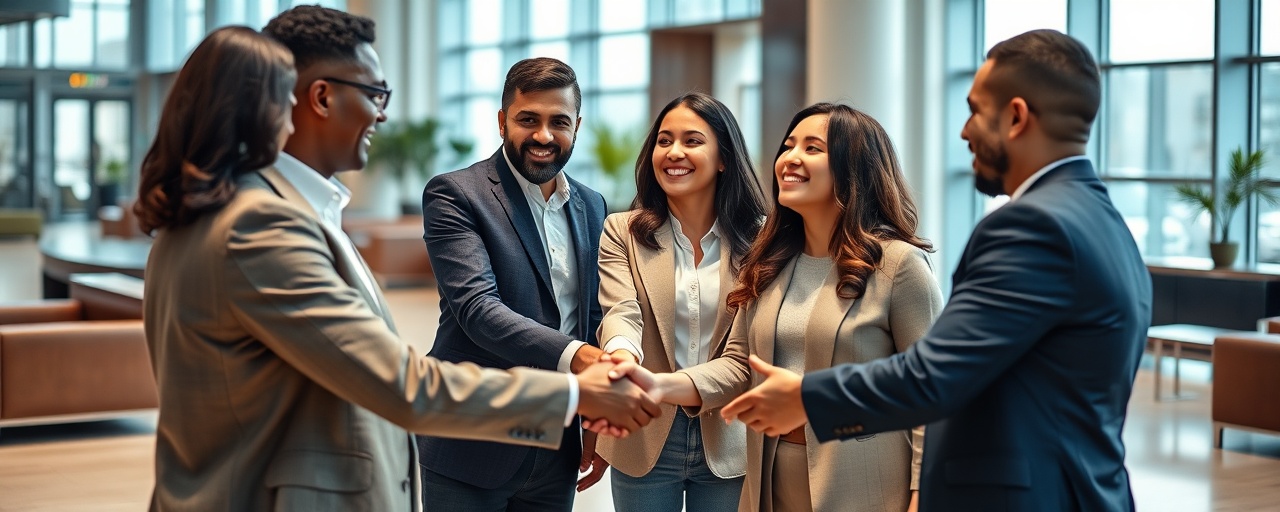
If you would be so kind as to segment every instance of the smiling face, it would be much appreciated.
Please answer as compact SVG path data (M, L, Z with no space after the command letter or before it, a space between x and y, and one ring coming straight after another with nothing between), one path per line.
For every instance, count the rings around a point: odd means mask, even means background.
M819 211L836 207L835 186L829 163L827 139L828 114L816 114L803 119L792 131L784 142L784 149L775 162L775 177L779 190L778 203L801 214L807 211Z
M988 59L975 75L974 82L967 99L971 114L961 132L962 139L968 142L969 149L974 156L972 165L974 170L975 187L979 192L992 197L1005 193L1004 180L1009 171L1009 157L999 127L1002 110L989 90L984 85L990 74L994 61Z
M724 168L719 153L719 145L715 133L707 122L686 106L680 105L668 112L662 121L654 145L652 163L657 181L669 200L683 201L690 200L711 203L714 199L716 181Z
M531 183L540 185L553 179L563 168L571 156L581 119L578 117L572 88L565 88L526 92L517 90L511 104L499 113L499 124L505 152L517 171Z
M350 170L363 169L368 162L368 150L377 125L388 119L372 94L360 88L336 83L332 85L332 100L329 104L334 128L326 144L337 153L333 158L339 162L338 170ZM334 78L386 88L386 83L377 54L369 43L362 43L356 47L356 60L343 71L335 74Z

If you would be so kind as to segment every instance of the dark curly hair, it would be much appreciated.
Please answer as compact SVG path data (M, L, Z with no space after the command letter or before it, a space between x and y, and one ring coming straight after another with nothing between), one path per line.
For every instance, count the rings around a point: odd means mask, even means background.
M294 7L273 18L263 29L263 33L281 42L293 53L297 69L301 72L317 61L332 60L356 60L356 47L363 43L373 43L375 39L375 22L371 19L316 5Z
M140 185L134 209L143 233L187 225L206 213L221 209L236 193L236 179L242 174L271 165L279 154L277 136L283 128L296 78L292 54L278 42L248 27L228 26L213 31L196 47L176 77L161 112L155 138L142 163Z
M845 104L818 103L796 113L788 127L774 163L787 152L785 141L799 123L810 116L827 115L828 164L835 182L835 203L831 206L840 210L840 217L830 243L830 249L839 274L838 295L845 299L861 298L872 272L881 265L883 253L881 241L900 240L926 251L932 251L931 243L917 235L918 218L916 208L891 141L884 129L874 118ZM805 243L804 221L799 213L778 203L779 186L775 178L772 189L774 208L745 257L740 272L740 285L726 298L727 306L735 309L758 298L793 257L800 253Z

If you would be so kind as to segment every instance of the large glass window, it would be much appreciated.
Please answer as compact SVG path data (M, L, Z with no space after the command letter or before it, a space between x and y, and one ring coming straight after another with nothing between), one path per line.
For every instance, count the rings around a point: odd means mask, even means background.
M968 7L951 6L952 15L983 20L978 33L957 29L948 43L955 48L971 48L978 56L995 42L1039 25L1063 29L1071 19L1070 33L1092 48L1102 70L1103 90L1102 107L1095 126L1089 154L1145 257L1205 258L1212 233L1210 214L1197 214L1173 192L1179 183L1209 187L1224 180L1228 152L1235 148L1267 150L1269 164L1262 172L1280 187L1280 29L1280 0L1235 1L1193 0L977 0ZM1229 238L1242 244L1241 263L1280 262L1280 207L1257 203L1239 209ZM961 50L948 52L949 91L965 89L981 58L968 62ZM957 170L948 187L968 186L968 179L961 179L960 162L970 159L963 145L948 146L947 160ZM949 122L963 118L963 94L948 99ZM1000 202L978 198L971 210L978 215ZM964 210L963 205L948 205L948 210ZM960 248L947 246L948 253Z
M1106 175L1121 177L1181 177L1210 178L1212 170L1212 107L1213 77L1211 65L1132 67L1112 69L1108 75L1105 112L1106 134Z
M1060 31L1066 31L1067 0L987 0L985 3L983 39L983 53L999 42L1024 32L1035 29L1052 29Z
M1214 53L1215 0L1110 0L1109 52L1108 60L1113 63L1121 63L1153 61L1211 59Z

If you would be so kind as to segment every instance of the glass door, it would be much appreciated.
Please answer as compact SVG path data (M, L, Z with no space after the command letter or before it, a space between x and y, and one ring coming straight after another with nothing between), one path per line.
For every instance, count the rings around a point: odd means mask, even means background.
M0 96L0 208L30 208L34 206L32 170L29 154L30 143L29 114L29 104L25 99L5 98Z
M129 181L129 152L131 103L127 100L62 98L54 100L54 167L52 175L57 218L96 218L97 207L117 205Z

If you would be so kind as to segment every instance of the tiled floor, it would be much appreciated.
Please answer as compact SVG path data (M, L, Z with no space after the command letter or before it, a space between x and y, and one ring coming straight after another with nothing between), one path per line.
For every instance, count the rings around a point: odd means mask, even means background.
M1280 437L1228 430L1224 450L1213 449L1209 414L1210 368L1205 362L1183 362L1183 391L1198 394L1194 400L1154 403L1152 399L1152 376L1149 359L1138 374L1125 435L1134 493L1140 511L1276 510L1280 501ZM154 416L140 418L70 425L8 428L0 432L0 511L87 510L145 510L152 482L151 464ZM438 296L433 289L395 289L386 294L402 337L422 350L428 348L438 319ZM28 279L38 273L38 252L11 240L0 240L0 300L38 297ZM611 509L607 479L577 498L576 511L605 511Z

